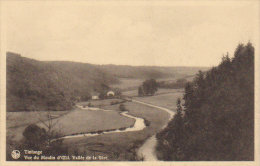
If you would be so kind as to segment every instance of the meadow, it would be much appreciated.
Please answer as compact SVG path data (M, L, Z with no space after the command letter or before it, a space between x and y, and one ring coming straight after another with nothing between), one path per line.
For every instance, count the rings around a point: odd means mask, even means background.
M97 155L107 156L109 160L137 160L136 155L137 149L143 144L146 139L160 131L162 127L168 123L169 114L162 110L137 103L127 101L123 103L129 114L138 117L143 118L150 123L144 130L138 131L118 133L104 134L93 137L85 137L65 139L63 144L69 148L69 153L74 154L76 150L78 154ZM135 120L119 115L119 104L111 105L111 102L122 102L122 99L108 99L106 100L94 100L90 101L93 106L102 108L108 110L114 110L112 111L93 111L77 108L69 112L65 111L65 112L58 111L52 112L53 115L57 114L58 118L53 119L53 123L55 124L54 129L63 135L67 135L104 130L115 129L126 127L128 127L134 124ZM8 138L11 138L15 140L19 140L23 137L22 133L28 124L35 123L43 128L43 124L38 122L36 116L33 112L28 112L26 117L20 115L24 112L16 113L8 113L8 122L9 126L8 131ZM137 100L168 108L175 111L177 98L182 97L182 90L166 89L159 89L155 96L139 97L133 97ZM89 102L82 102L78 105L87 105ZM19 117L21 122L12 122ZM43 116L47 113L41 112Z
M63 142L70 147L69 148L72 153L77 150L79 154L97 155L101 155L106 156L111 160L137 160L136 156L136 152L139 147L143 144L146 139L160 131L162 127L168 123L169 114L165 111L137 103L131 102L126 102L124 104L129 113L134 116L143 118L150 122L150 125L141 131L128 132L122 133L114 133L102 135L86 138L83 137L79 138L67 139ZM145 101L162 106L169 107L174 111L176 107L176 103L175 99L182 97L182 92L174 91L177 93L170 93L166 96L170 98L162 104L158 104L163 100L165 100L165 95L159 95L154 98L156 96L150 96L145 98ZM118 105L108 105L103 108L111 110L118 110ZM136 97L136 100L143 100L143 98ZM167 102L171 102L170 106ZM154 102L159 99L159 102Z
M7 112L6 115L7 119L6 117L7 138L16 141L22 140L23 136L22 134L24 130L28 125L33 124L39 123L40 121L44 121L48 119L47 116L49 113L54 118L59 118L71 112L69 111L40 111L36 112Z
M121 115L115 111L96 111L82 110L78 108L73 109L75 110L69 112L67 111L52 111L51 114L53 116L57 115L60 116L51 120L54 125L54 130L58 132L62 135L68 135L78 133L82 133L96 131L101 130L116 129L130 126L134 124L135 120L130 118L125 117ZM38 121L41 119L42 121L47 120L47 116L48 112L8 112L7 119L7 137L13 140L18 141L24 138L22 134L25 128L30 124L37 124L38 126L45 127L42 122Z
M159 88L157 92L156 91L155 96L169 93L183 92L183 89L169 89ZM122 95L123 94L125 96L134 97L138 97L138 90L136 89L133 90L123 91ZM150 97L152 96L148 96L148 98Z
M125 101L121 99L107 99L103 100L91 100L84 102L77 103L78 105L85 106L91 105L91 107L95 107L102 108L105 106L110 105L114 103L116 103L114 104L119 103Z
M134 99L136 99L140 101L155 105L160 106L173 110L175 110L176 106L176 102L178 98L182 99L183 90L181 89L170 89L169 91L166 89L164 89L160 91L153 96L138 97L134 97Z
M119 83L113 84L112 83L111 87L116 88L118 88L122 90L123 91L135 89L139 88L137 87L140 86L144 80L143 79L127 78L120 78L119 81Z
M54 127L55 130L60 132L63 135L69 135L73 134L80 133L92 132L101 130L116 129L124 127L128 127L134 124L135 120L130 118L125 117L119 114L118 112L114 111L94 111L84 110L77 108L69 114L66 115L58 119L53 119L53 124L57 124ZM41 123L40 126L44 127Z
M44 120L46 120L49 113L54 117L59 117L64 115L70 112L68 111L37 111L39 112L33 111L35 112L7 112L6 115L7 119L6 117L7 123L6 122L7 128L13 128L22 126L26 126L30 124L39 122L39 119Z

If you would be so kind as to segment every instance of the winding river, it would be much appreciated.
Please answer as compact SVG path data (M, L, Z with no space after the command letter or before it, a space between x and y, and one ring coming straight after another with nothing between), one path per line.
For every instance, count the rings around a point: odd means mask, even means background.
M138 131L143 130L146 126L143 118L136 117L131 115L129 115L127 111L119 113L123 116L130 118L135 119L135 122L133 126L126 128L122 130L117 129L109 131L104 131L100 133L96 133L92 132L81 134L68 135L60 138L58 139L65 139L83 137L91 137L100 135L104 134L117 133L123 132ZM139 158L143 158L146 161L156 161L158 160L155 151L157 143L156 134L146 140L144 144L138 149L137 154ZM132 99L131 101L134 102L148 106L159 109L165 111L170 114L169 121L173 118L173 117L175 113L172 111L166 108L147 103ZM95 111L114 111L112 110L107 110L99 108L91 107L85 107L78 105L77 106L78 108L83 109ZM162 127L163 130L167 125L167 124Z
M58 139L67 139L71 138L86 137L91 137L100 135L104 134L117 133L123 132L138 131L143 130L146 126L144 122L144 119L130 115L129 115L127 111L123 111L125 112L121 112L120 115L130 118L135 119L135 122L133 126L126 128L122 130L117 129L109 131L104 131L100 133L95 133L91 132L80 134L76 134L64 136ZM85 107L78 105L77 106L78 108L83 109L95 111L114 111L112 110L107 110L99 108L91 107Z
M145 142L138 150L137 154L139 158L143 158L146 161L158 161L156 154L156 147L157 143L156 134L155 134L145 141ZM173 117L175 113L175 112L172 111L166 108L162 107L147 103L135 100L132 100L132 102L134 102L145 105L159 109L168 112L170 116L168 121L170 121ZM163 130L167 125L167 124L162 127Z

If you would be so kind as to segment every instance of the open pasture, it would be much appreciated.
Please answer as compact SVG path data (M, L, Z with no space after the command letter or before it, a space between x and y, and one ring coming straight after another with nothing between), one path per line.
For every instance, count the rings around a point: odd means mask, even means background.
M47 115L50 113L53 117L57 118L66 114L70 112L68 111L40 111L36 112L36 111L34 112L9 112L5 113L7 114L6 122L7 128L13 128L23 126L27 126L27 125L39 122L39 120L45 120L47 119Z
M83 110L76 108L75 110L63 115L58 118L52 119L52 123L55 124L53 129L63 135L68 135L78 133L82 133L102 130L115 129L126 127L128 127L134 124L135 120L130 118L125 117L121 115L115 111L95 111ZM9 127L7 131L7 136L12 138L14 140L18 140L22 139L23 135L22 134L25 128L30 124L34 123L41 127L45 127L42 122L39 122L39 116L38 112L28 114L28 116L23 116L19 115L15 115L12 111L11 117L9 114L9 118L7 124L9 123L9 126L13 126L19 124L19 126ZM15 124L12 119L17 116L22 119L23 123L19 122ZM43 115L48 114L46 113L40 112ZM53 115L56 113L54 111Z
M95 131L112 129L116 129L124 127L128 127L134 124L135 120L130 118L125 117L114 111L93 111L77 109L66 115L58 119L53 119L53 124L57 124L54 127L55 130L60 132L63 135L69 135L79 133L83 133ZM43 127L44 127L42 124L38 124Z
M124 104L129 113L134 116L143 118L149 121L151 124L144 129L145 130L139 131L120 133L113 133L109 134L101 135L94 137L85 138L83 137L79 138L67 139L64 143L69 146L69 148L73 149L75 148L79 150L79 153L83 153L85 150L89 154L93 155L95 150L96 155L98 151L103 155L107 155L109 158L109 160L124 160L129 159L129 160L133 159L135 149L139 146L149 137L153 135L159 131L168 122L169 114L165 111L144 105L132 102L126 102ZM105 109L111 109L115 110L118 109L118 105L111 105L109 106L105 106ZM102 149L95 147L95 144L102 144Z
M171 93L161 92L161 93L159 96L158 94L153 96L137 97L134 98L134 99L145 102L151 104L152 104L163 107L173 110L177 109L176 108L176 103L178 98L182 99L183 95L183 90L179 89L172 89Z
M142 79L138 79L124 78L120 78L119 81L119 83L111 85L111 87L116 88L118 88L122 90L122 91L134 89L141 85L144 80Z
M183 94L183 89L173 89L159 88L157 92L156 92L154 96L165 94L170 93L182 92ZM137 89L133 89L135 90L124 91L122 94L126 96L133 97L137 97L138 95L138 91Z
M90 100L85 102L81 102L77 104L83 106L88 106L89 104L93 107L103 108L105 106L110 105L114 105L111 103L119 103L124 101L121 99L105 99L103 100Z
M23 135L22 134L24 130L28 125L38 123L41 121L44 121L48 119L47 116L49 113L53 118L57 118L57 119L70 113L70 111L40 111L36 112L7 112L7 117L6 121L7 129L7 137L13 140L18 141L23 138Z

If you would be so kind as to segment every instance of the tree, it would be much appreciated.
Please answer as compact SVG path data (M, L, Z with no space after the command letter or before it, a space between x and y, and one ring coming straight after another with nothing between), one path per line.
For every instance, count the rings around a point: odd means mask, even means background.
M144 95L154 95L155 93L158 89L158 85L155 79L150 79L145 81L144 81L142 85L142 90L143 88Z
M23 135L25 139L24 143L22 143L22 146L28 148L41 150L45 152L45 154L54 155L59 155L64 154L64 155L68 153L68 149L63 145L63 139L59 138L62 136L60 132L55 127L58 122L57 118L56 120L51 116L51 112L49 110L46 115L47 119L42 117L41 114L37 114L39 115L38 119L42 124L45 127L39 127L38 125L34 124L29 125L25 130L24 129Z
M24 131L23 134L24 138L24 142L21 144L19 149L28 149L39 150L44 151L44 154L47 155L64 155L68 154L68 150L67 148L63 146L63 140L61 139L56 139L61 136L54 132L53 131L51 136L45 129L38 126L34 124L30 124L32 125L27 126Z
M116 88L114 89L115 95L116 96L120 97L122 94L121 90L118 88Z
M39 115L38 119L43 125L47 130L44 132L46 132L46 136L45 134L47 141L48 145L50 145L53 139L57 138L59 135L54 129L57 124L58 124L59 120L56 119L56 122L52 116L50 111L47 111L47 116L46 114L47 119L43 118L42 118L40 114L37 115Z
M139 86L138 89L138 95L139 97L144 95L143 87L141 86Z
M34 124L32 124L28 126L24 129L23 135L25 138L25 143L27 147L33 148L39 150L37 149L42 149L43 147L47 145L47 137L46 130L43 128L41 128Z
M119 110L123 112L124 111L126 111L125 105L124 104L120 104L119 106Z
M250 42L246 45L240 44L236 49L234 57L230 59L228 54L222 58L221 63L217 66L204 73L200 71L192 82L186 84L185 91L183 98L185 100L184 109L182 109L180 100L177 101L177 112L173 119L164 130L158 134L158 145L157 149L162 153L161 159L166 160L175 160L196 161L200 160L215 161L217 160L236 161L254 160L254 48Z

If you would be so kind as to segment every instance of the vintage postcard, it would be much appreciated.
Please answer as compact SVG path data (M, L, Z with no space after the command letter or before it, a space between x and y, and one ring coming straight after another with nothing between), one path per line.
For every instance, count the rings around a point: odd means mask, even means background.
M259 105L259 39L260 1L255 0L243 1L141 1L120 0L102 1L61 1L1 0L0 4L1 60L1 165L116 165L144 165L259 165Z

